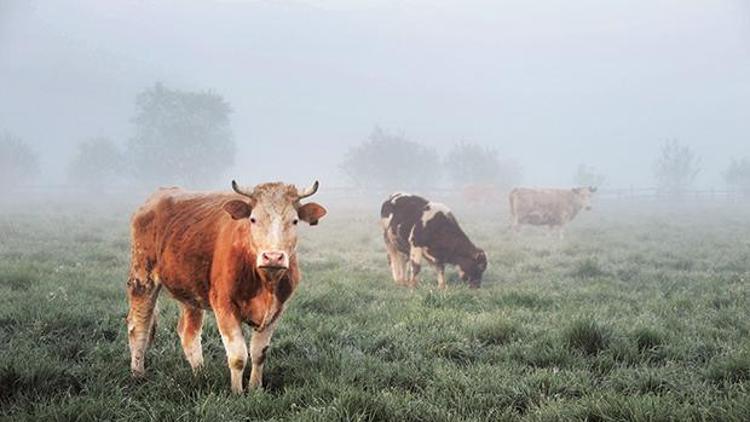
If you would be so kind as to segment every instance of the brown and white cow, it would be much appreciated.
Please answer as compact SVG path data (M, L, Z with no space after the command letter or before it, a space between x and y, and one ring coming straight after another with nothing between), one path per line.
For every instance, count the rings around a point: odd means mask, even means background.
M194 371L203 365L201 335L204 310L213 310L227 355L231 378L231 388L235 393L243 390L242 374L249 354L240 324L245 323L253 328L249 351L252 367L249 383L251 388L262 387L263 366L271 336L288 300L300 280L296 251L297 225L300 220L314 226L327 213L323 207L315 203L302 204L301 200L317 192L318 183L307 189L300 191L292 185L277 183L260 184L252 189L241 188L233 181L232 186L235 192L190 192L177 188L161 189L152 195L135 213L132 219L132 259L127 288L130 307L127 319L132 372L136 376L144 375L145 351L153 339L155 329L157 296L163 287L180 302L181 312L177 329L185 355Z
M394 281L400 284L408 284L416 286L423 258L435 267L438 273L438 286L446 289L446 284L444 272L446 264L457 265L462 279L473 288L479 287L483 273L487 266L487 258L485 252L474 245L460 227L452 212L443 204L430 202L419 196L401 193L395 193L381 205L381 220L384 233L384 238ZM407 266L410 273L407 276Z
M592 194L597 191L595 187L579 187L571 189L544 189L516 188L511 191L509 195L511 222L512 230L517 233L520 229L520 225L546 226L557 232L559 237L563 238L563 226L572 220L581 209L591 210L590 202Z

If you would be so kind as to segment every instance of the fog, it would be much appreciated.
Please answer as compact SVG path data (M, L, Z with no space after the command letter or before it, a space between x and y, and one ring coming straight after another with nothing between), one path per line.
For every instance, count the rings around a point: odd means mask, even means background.
M235 165L224 173L227 180L234 178L250 183L280 179L306 184L317 178L331 186L349 186L338 166L347 149L365 141L376 125L445 153L459 140L488 146L521 165L524 184L569 186L576 167L583 162L605 173L608 187L654 186L653 167L660 143L675 138L692 149L701 162L696 187L724 187L723 173L732 159L750 155L750 3L743 1L634 0L520 1L255 1L189 2L0 0L0 128L26 141L38 152L42 170L38 184L65 184L65 170L77 143L93 137L107 137L124 146L132 136L136 94L160 82L174 89L217 92L232 106L231 127L237 148Z

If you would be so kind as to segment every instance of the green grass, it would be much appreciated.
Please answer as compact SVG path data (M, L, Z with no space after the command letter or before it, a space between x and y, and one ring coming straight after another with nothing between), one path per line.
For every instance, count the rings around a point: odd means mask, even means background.
M449 271L449 290L439 292L433 270L425 267L421 286L413 291L392 283L375 211L338 211L334 206L318 227L302 229L300 251L304 279L274 335L266 365L265 390L231 395L224 351L212 315L207 318L203 337L206 370L194 377L183 357L176 333L177 305L163 294L156 342L147 355L147 379L130 379L125 318L127 310L124 287L129 259L127 212L75 214L56 210L0 215L0 417L31 420L413 420L417 421L492 420L750 420L750 222L747 209L672 211L654 209L637 212L600 208L580 216L562 242L537 230L526 230L517 241L507 231L507 219L494 213L455 211L473 240L487 251L490 263L482 288L473 291L460 284L454 269Z

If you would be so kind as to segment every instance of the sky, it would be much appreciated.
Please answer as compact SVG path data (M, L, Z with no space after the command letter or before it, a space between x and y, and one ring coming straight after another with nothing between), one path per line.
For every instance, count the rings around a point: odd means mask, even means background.
M689 0L399 1L290 0L284 1L196 1L0 0L0 127L30 142L42 155L45 183L64 183L65 166L78 142L101 135L124 145L132 135L135 94L159 81L172 88L217 91L233 106L232 127L239 152L235 167L227 170L228 177L252 183L278 179L303 184L317 178L339 187L349 185L337 167L347 148L362 142L377 125L444 152L461 140L492 146L504 157L516 159L523 168L525 185L566 186L580 162L595 167L607 176L608 187L653 187L653 165L660 143L674 138L691 147L702 160L698 186L723 187L722 172L733 157L750 156L750 2L739 0Z

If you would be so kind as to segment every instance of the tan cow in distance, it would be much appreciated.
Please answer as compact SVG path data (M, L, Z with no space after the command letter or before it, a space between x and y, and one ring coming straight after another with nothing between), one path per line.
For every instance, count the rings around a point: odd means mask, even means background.
M598 190L594 187L579 187L570 189L546 189L516 188L511 191L509 195L511 222L511 227L514 233L518 233L521 225L546 226L556 231L559 237L563 238L563 227L575 217L581 209L591 210L590 202L592 194Z
M261 184L251 189L240 188L233 180L232 185L235 192L190 192L177 188L161 189L152 195L134 214L131 221L132 239L132 257L127 289L130 308L127 319L132 374L143 377L145 353L153 338L155 330L157 296L163 286L180 304L181 312L177 329L186 358L194 371L203 365L201 334L205 310L212 310L226 351L233 392L241 392L243 387L242 375L249 355L240 324L246 323L253 328L249 350L252 366L249 383L251 387L262 387L262 371L271 337L287 301L300 281L296 250L298 221L314 225L327 213L323 207L315 203L302 204L301 200L314 194L318 188L318 182L304 191L283 183Z

